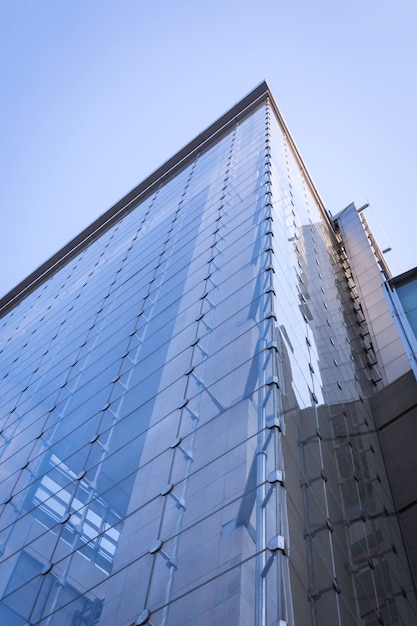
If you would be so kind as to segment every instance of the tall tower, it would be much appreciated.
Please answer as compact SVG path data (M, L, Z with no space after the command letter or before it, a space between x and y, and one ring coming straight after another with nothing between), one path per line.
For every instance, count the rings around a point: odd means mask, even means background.
M353 204L332 219L325 209L266 84L262 84L123 199L1 301L1 434L0 463L1 623L10 626L139 626L207 626L229 624L244 626L337 626L417 623L417 609L412 578L375 423L375 398L411 370L383 293L375 299L387 272Z

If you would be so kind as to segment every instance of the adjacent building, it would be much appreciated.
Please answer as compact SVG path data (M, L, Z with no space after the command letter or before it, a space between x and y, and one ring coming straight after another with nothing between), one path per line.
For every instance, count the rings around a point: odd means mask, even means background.
M417 549L413 529L417 525L415 441L416 383L410 350L396 322L397 301L386 294L395 291L402 303L404 290L391 276L362 212L351 205L332 218L324 206L265 82L252 92L1 300L0 595L0 623L10 626L205 626L232 624L242 626L345 626L404 625L417 623L415 587ZM416 297L404 305L404 320L415 307Z

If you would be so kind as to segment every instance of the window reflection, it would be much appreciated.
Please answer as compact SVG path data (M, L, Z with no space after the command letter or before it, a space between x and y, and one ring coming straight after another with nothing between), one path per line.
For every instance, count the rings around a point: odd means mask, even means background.
M40 470L46 473L36 485L27 505L33 516L43 523L47 528L53 528L58 521L64 524L61 538L71 544L80 542L87 545L83 550L83 554L99 567L110 573L121 530L114 527L122 520L121 515L107 502L96 494L94 489L84 480L78 481L78 487L74 496L74 484L77 484L77 475L54 454L49 454Z

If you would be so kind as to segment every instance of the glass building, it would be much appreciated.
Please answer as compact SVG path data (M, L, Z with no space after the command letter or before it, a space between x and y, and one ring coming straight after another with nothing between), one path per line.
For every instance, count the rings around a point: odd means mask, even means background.
M414 586L417 552L412 530L417 511L415 491L401 502L401 488L407 481L387 451L395 411L386 400L405 388L409 416L417 406L414 374L380 283L392 279L363 216L352 204L333 219L325 209L265 82L253 91L16 288L1 301L0 623L9 626L210 626L214 624L248 626L372 626L380 624L406 626L417 623L417 607Z

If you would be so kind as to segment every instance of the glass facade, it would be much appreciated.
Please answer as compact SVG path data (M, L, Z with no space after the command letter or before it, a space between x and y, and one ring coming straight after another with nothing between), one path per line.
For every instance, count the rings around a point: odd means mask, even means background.
M413 269L392 279L384 284L385 292L386 296L403 342L413 370L417 379L417 269Z
M366 348L366 325L355 299L341 240L325 213L268 91L233 117L210 141L189 153L182 166L161 178L123 216L51 272L1 317L0 542L1 546L0 623L10 626L152 625L157 626L236 624L243 626L412 624L417 621L415 598L367 396L381 383L371 347Z

